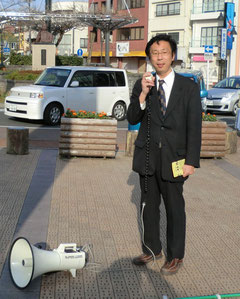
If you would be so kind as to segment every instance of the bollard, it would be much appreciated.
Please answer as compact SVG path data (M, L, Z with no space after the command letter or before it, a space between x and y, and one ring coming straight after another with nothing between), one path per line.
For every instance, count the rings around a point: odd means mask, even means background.
M236 114L235 129L239 131L240 131L240 108L238 108Z
M7 128L7 154L24 155L29 153L29 131L27 128L21 127L11 127Z
M135 125L128 124L128 131L127 136L126 149L125 154L128 156L133 156L134 150L134 144L137 137L139 128L141 123L139 123Z

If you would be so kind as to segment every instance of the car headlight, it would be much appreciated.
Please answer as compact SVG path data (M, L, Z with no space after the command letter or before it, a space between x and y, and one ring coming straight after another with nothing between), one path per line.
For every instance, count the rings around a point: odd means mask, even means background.
M36 98L43 99L44 96L43 93L30 93L30 98Z

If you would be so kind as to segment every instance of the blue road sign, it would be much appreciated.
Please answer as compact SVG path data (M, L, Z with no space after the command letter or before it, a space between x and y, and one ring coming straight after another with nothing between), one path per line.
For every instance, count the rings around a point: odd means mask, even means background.
M10 53L10 48L6 47L4 48L3 49L3 53L5 54Z
M81 57L83 54L83 50L81 48L77 50L77 55Z
M211 45L205 45L204 49L204 53L206 54L210 54L213 53L213 46Z

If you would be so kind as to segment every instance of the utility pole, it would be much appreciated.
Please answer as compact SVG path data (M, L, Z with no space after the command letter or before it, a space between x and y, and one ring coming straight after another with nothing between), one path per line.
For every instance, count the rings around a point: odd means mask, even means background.
M109 52L110 33L110 31L108 25L105 31L104 30L105 36L105 66L109 66L110 65ZM111 14L111 0L106 0L106 13L107 15Z
M1 30L0 28L1 32L0 31L1 35L1 41L0 39L1 45L0 44L1 49L1 58L0 69L2 69L4 65L3 62L3 33L2 24L1 26Z
M52 11L52 0L45 0L45 13L48 13ZM47 23L47 27L49 32L51 32L51 19L48 19L46 23Z
M30 55L32 53L32 49L31 36L31 24L29 27L29 47ZM31 0L28 0L28 11L30 14L31 10Z

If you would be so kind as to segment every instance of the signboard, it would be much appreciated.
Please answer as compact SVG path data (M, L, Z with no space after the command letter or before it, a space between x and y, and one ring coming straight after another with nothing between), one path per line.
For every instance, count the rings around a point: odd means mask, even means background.
M228 2L226 2L225 5L225 13L226 17L225 21L227 32L227 49L230 50L232 49L233 37L232 33L234 26L234 3Z
M213 46L211 45L205 45L204 50L204 59L208 61L211 60L213 60Z
M213 46L211 45L205 45L204 49L204 53L206 54L213 53Z
M6 47L4 48L3 49L3 53L5 54L9 54L10 52L10 48Z
M116 43L116 56L125 56L123 55L129 53L129 42L123 42L125 43L120 42L122 43Z
M77 55L81 57L82 57L83 53L83 50L81 48L77 50Z
M213 61L213 53L204 53L204 60L207 61L211 61L209 60Z
M226 60L226 56L227 42L227 29L223 28L221 30L221 50L220 57L222 60Z

